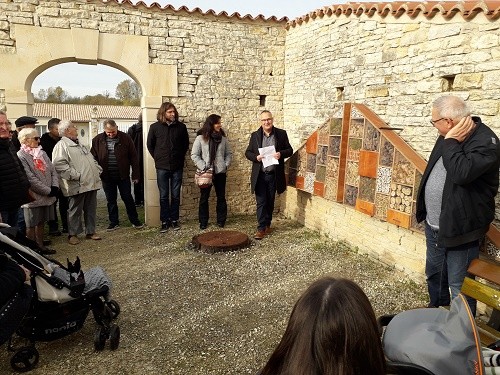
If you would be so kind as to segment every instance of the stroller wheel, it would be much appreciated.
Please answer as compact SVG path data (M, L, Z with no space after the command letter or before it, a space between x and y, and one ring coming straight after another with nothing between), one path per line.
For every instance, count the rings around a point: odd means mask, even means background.
M31 370L38 364L39 358L39 354L36 348L32 346L28 346L18 349L11 359L10 363L12 368L17 372L26 372Z
M110 339L110 348L111 350L115 350L118 348L120 339L120 329L118 325L114 324L110 327L109 341Z
M107 337L107 335L104 328L102 327L98 327L94 335L94 345L95 351L101 351L104 349Z
M106 303L106 304L110 311L111 316L111 319L116 319L120 313L121 311L120 305L114 300L110 300L110 301Z

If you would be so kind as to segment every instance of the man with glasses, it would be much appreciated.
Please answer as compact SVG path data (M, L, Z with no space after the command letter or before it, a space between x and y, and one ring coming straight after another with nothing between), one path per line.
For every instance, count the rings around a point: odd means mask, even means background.
M0 221L8 224L13 227L17 227L18 223L18 216L21 205L29 201L29 193L28 191L30 186L24 169L17 155L11 140L11 135L10 133L11 125L5 112L0 111L0 217Z
M281 195L286 189L286 182L284 168L284 160L292 155L293 151L288 139L286 131L273 126L273 117L271 111L263 110L259 117L261 127L256 131L252 133L245 154L246 158L252 162L251 186L251 190L256 196L258 226L254 238L260 240L272 231L271 224L276 192ZM261 149L272 150L270 155ZM277 163L273 162L273 158Z
M425 220L425 230L427 249L425 270L430 300L429 307L450 306L450 288L452 300L459 293L471 261L479 256L479 247L495 215L495 198L499 185L500 142L494 132L482 122L479 117L471 117L467 105L461 98L454 96L443 96L433 102L431 123L438 131L439 135L431 154L422 178L417 198L417 208L416 215L418 222ZM476 301L468 298L469 304L474 315L476 308Z

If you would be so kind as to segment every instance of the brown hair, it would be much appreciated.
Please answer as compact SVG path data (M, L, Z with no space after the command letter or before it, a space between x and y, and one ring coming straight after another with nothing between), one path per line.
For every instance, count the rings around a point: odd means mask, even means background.
M222 117L216 114L210 114L206 119L201 129L200 128L200 133L203 137L205 141L209 141L210 135L214 130L214 125L220 122ZM220 130L222 135L225 136L225 132L221 128Z
M350 280L326 277L318 280L309 286L296 303L291 314L286 330L280 342L262 371L260 375L361 375L365 374L380 375L385 374L385 361L374 311L367 297L359 286Z
M162 103L157 113L157 121L164 123L167 122L165 115L165 112L170 109L173 108L175 112L175 120L178 121L179 116L178 112L176 108L172 103L168 102L163 102L165 103Z

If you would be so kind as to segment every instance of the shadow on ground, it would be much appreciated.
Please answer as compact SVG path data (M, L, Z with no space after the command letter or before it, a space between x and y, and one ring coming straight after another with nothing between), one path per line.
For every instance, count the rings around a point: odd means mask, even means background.
M181 231L160 234L157 228L133 229L123 215L125 210L121 207L121 229L106 233L107 217L103 202L99 202L98 229L103 241L83 240L79 246L69 246L63 237L53 238L58 260L64 262L80 256L84 270L98 264L104 267L114 283L113 296L121 305L122 312L118 320L122 334L119 348L115 351L93 352L93 337L96 325L90 313L82 330L68 337L48 343L36 343L40 354L40 364L30 374L221 374L255 374L266 361L282 334L292 307L299 295L312 281L324 275L350 278L359 283L370 299L377 314L396 312L426 304L425 288L410 281L406 275L376 263L352 249L347 244L326 239L290 220L278 219L275 223L275 233L246 249L229 253L209 255L192 251L188 245L192 237L200 232L196 221L183 222ZM255 218L247 216L230 217L227 224L227 230L238 230L252 235L255 230ZM10 355L3 345L0 349L0 374L8 374ZM219 230L214 225L207 230Z

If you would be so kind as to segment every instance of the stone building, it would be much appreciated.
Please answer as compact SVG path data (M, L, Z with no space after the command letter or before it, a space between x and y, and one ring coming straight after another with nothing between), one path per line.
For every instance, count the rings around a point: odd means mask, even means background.
M228 202L231 213L253 213L255 209L249 186L250 163L243 157L250 132L258 127L257 116L264 107L274 112L276 125L287 130L295 149L345 102L359 102L365 104L386 122L402 128L400 136L422 156L427 157L437 135L428 123L431 102L435 97L451 92L468 100L475 113L498 132L500 125L499 111L500 81L499 2L456 2L359 3L327 6L294 20L233 15L180 8L136 5L128 1L70 0L11 0L0 2L0 100L11 118L32 113L33 96L30 90L35 77L49 67L66 62L109 65L126 73L141 86L144 123L150 125L155 119L157 109L164 100L171 100L178 107L181 118L188 126L192 138L206 116L211 113L221 114L235 157L228 175ZM407 246L415 250L415 262L402 267L411 273L422 274L423 235L359 216L334 203L325 206L290 189L281 203L284 213L335 237L347 238L362 250L378 254L388 251L387 241L395 244L388 263L398 256L398 249ZM196 217L198 192L192 181L193 166L187 161L182 194L181 218ZM148 207L147 222L153 225L159 221L158 194L152 160L148 157L146 161ZM327 221L312 221L311 217L318 214L335 217L344 215L346 222L363 229L371 240L351 238L345 225L337 229Z

